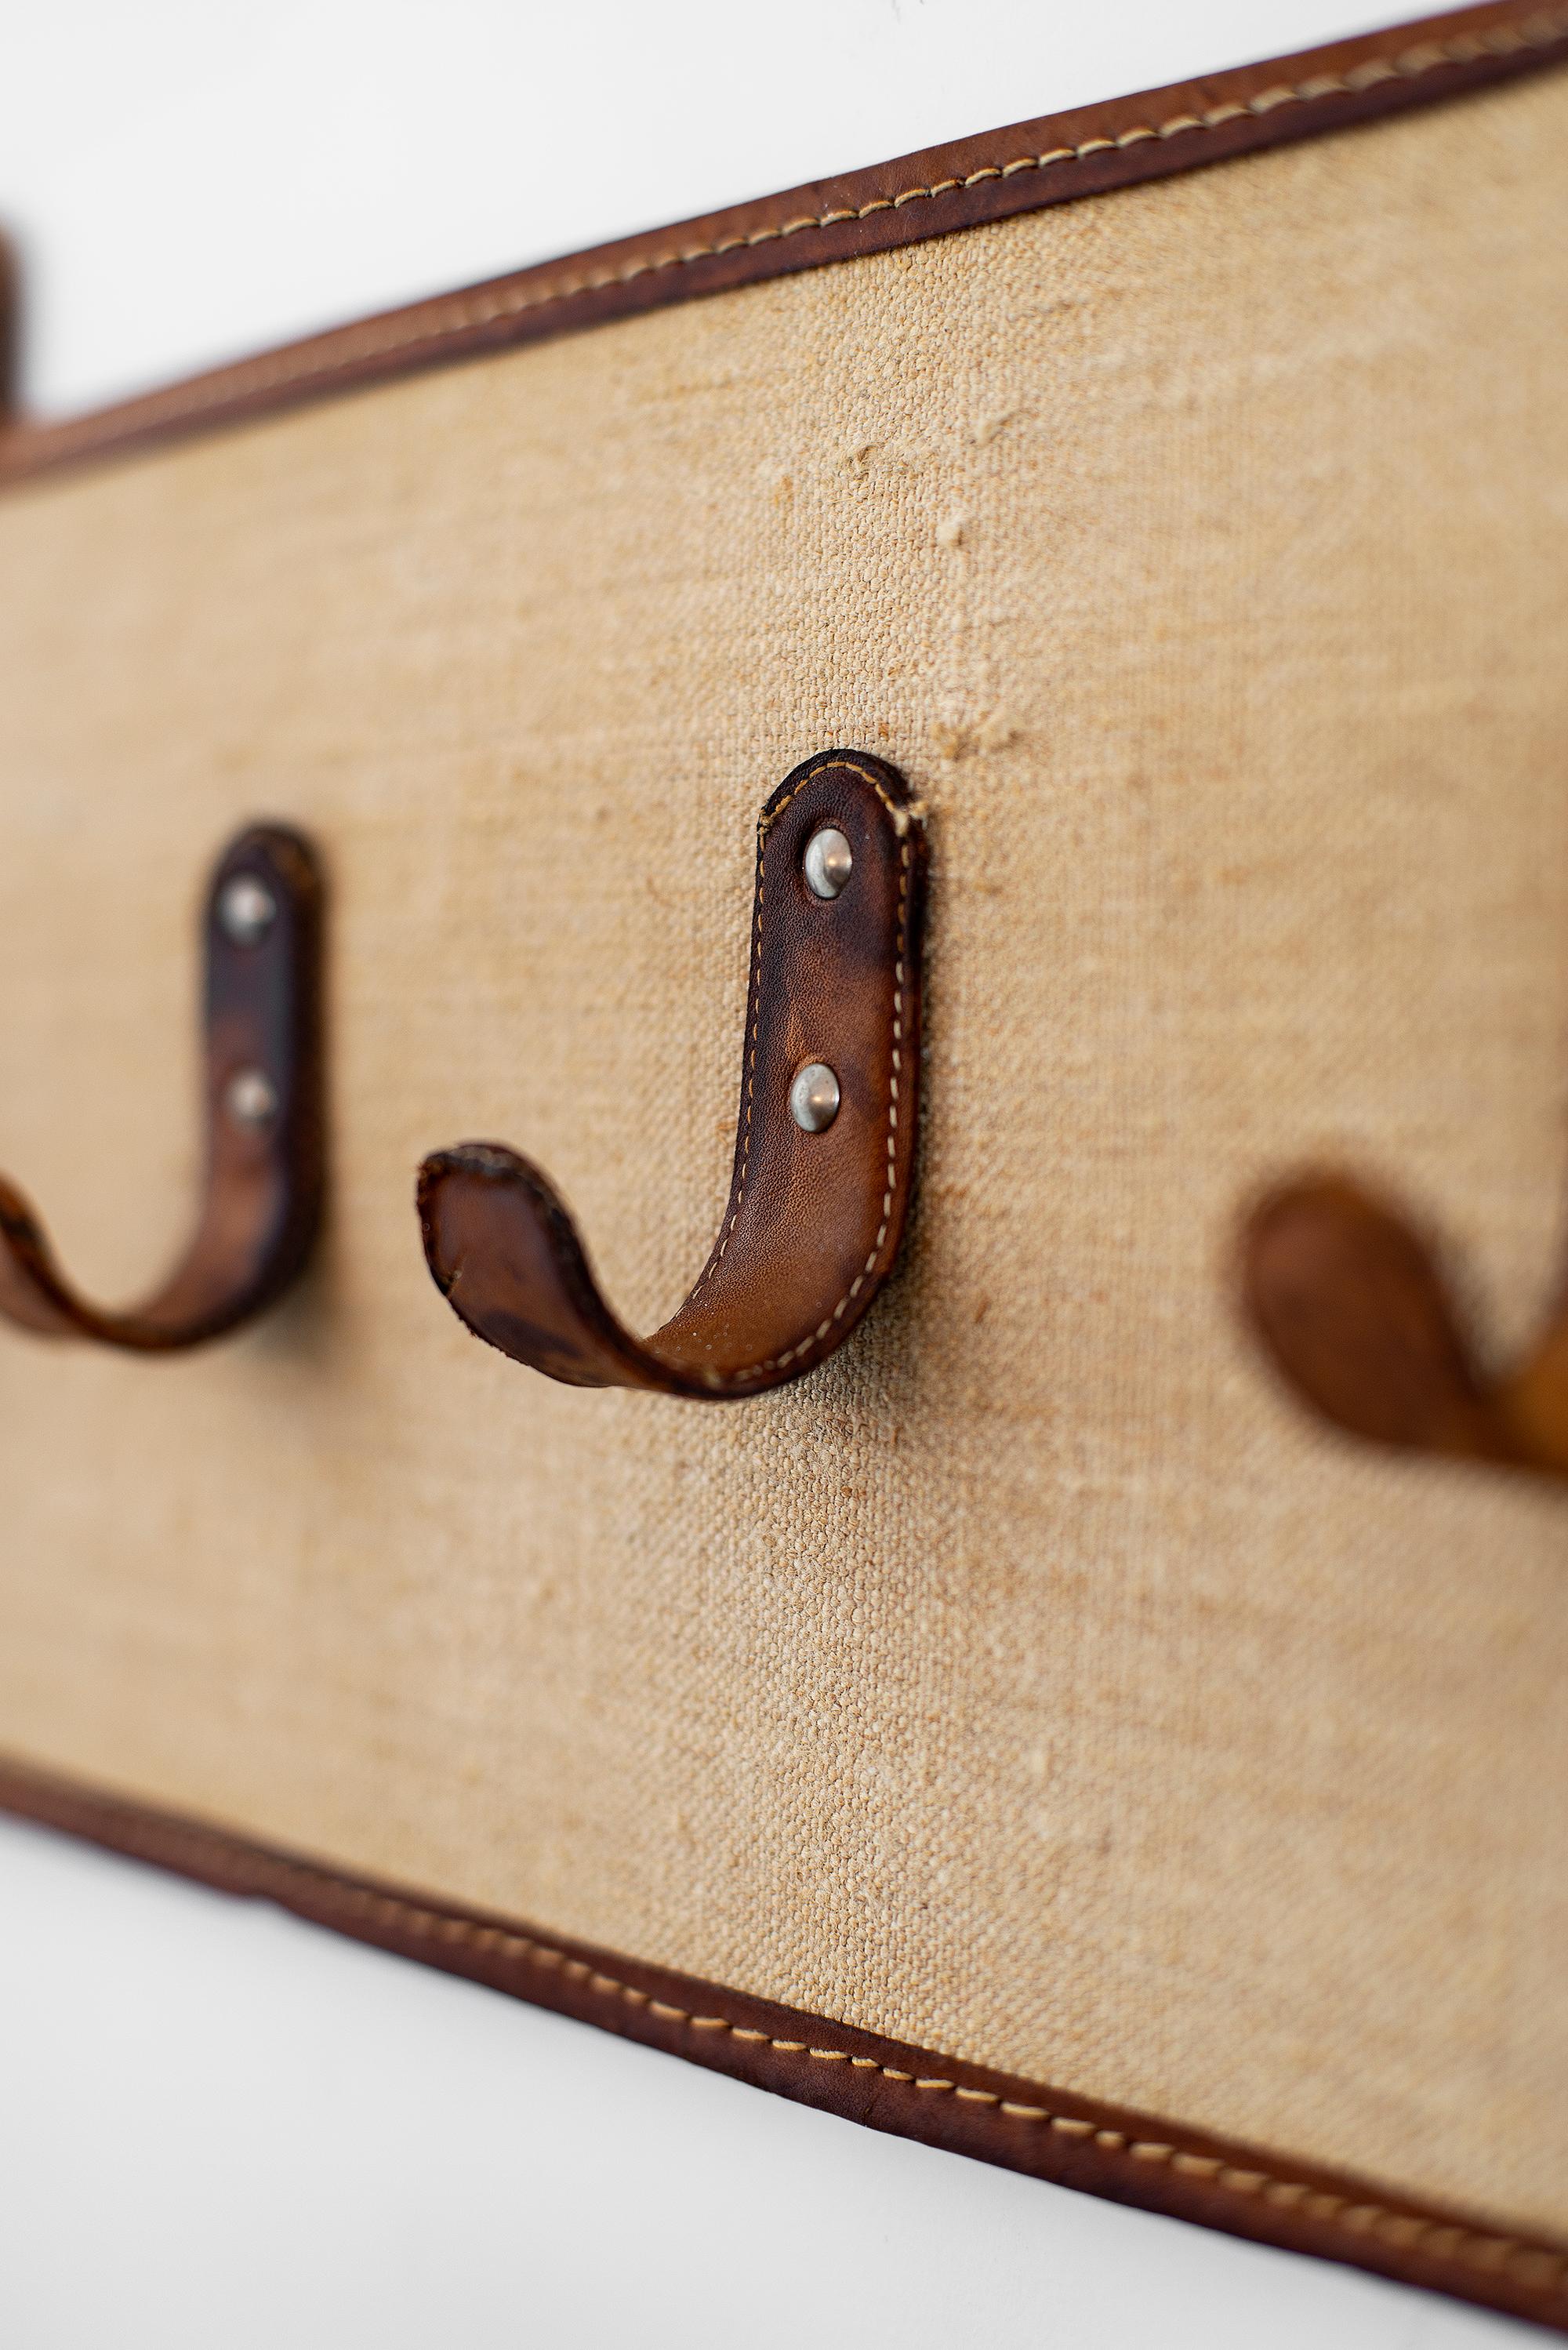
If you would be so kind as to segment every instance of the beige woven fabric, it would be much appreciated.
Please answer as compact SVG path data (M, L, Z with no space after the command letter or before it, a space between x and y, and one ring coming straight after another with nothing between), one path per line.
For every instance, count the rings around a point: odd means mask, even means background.
M254 813L310 827L333 872L334 1230L317 1275L261 1328L201 1357L153 1364L1 1334L0 1744L79 1775L783 2001L1529 2221L1568 2221L1568 1496L1517 1480L1374 1455L1320 1433L1276 1393L1241 1331L1228 1286L1235 1213L1266 1178L1324 1157L1387 1181L1441 1226L1500 1348L1542 1310L1561 1253L1568 1076L1568 404L1563 398L1568 84L1550 76L1477 100L424 377L13 495L0 508L0 1162L35 1194L81 1279L113 1295L152 1279L187 1220L195 1180L192 914L211 852ZM556 1388L469 1340L427 1281L410 1204L426 1149L489 1133L538 1155L578 1209L611 1295L650 1323L681 1294L717 1225L734 1127L755 810L794 762L840 743L899 762L930 804L929 1130L904 1271L851 1347L797 1388L729 1409Z

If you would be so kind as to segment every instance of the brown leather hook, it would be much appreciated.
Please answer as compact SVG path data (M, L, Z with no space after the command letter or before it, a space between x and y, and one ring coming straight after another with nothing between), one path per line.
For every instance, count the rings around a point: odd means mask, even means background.
M1396 1211L1344 1179L1318 1178L1280 1190L1252 1211L1243 1236L1243 1285L1252 1321L1281 1374L1304 1401L1349 1433L1387 1446L1568 1476L1568 1313L1560 1314L1527 1361L1503 1377L1488 1378L1477 1364L1430 1250Z
M649 1388L703 1400L747 1397L801 1376L840 1347L873 1303L895 1259L906 1214L919 1110L920 947L925 856L923 830L900 775L869 754L836 750L798 766L766 803L759 822L753 956L734 1172L722 1231L704 1271L679 1311L646 1342L628 1333L602 1297L566 1208L544 1172L501 1144L472 1143L433 1154L420 1170L418 1206L427 1260L438 1286L470 1330L514 1359L568 1385ZM837 893L825 896L807 880L807 847L829 829L843 835L852 862ZM817 1066L836 1077L839 1104L826 1124L805 1129L791 1107L795 1087ZM830 1090L822 1080L805 1114L820 1118Z
M240 835L214 869L205 913L205 1071L209 1146L205 1197L194 1241L167 1284L145 1304L123 1313L103 1312L78 1295L58 1268L41 1224L23 1196L0 1178L0 1314L36 1333L87 1338L140 1352L170 1351L213 1338L261 1313L303 1267L318 1227L323 1184L322 1108L318 1035L321 887L315 859L305 841L288 829L263 825Z

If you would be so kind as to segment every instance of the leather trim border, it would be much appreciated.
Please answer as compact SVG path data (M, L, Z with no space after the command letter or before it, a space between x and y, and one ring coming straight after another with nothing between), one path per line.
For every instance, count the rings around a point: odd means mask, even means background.
M1568 57L1568 6L1531 0L1489 0L1410 24L1124 99L1082 107L933 148L404 307L81 417L45 424L15 420L0 431L0 487L73 462L119 453L154 441L275 411L314 398L766 278L919 242L1022 212L1100 193L1471 90Z
M269 1898L301 1918L868 2126L1099 2196L1440 2293L1568 2334L1568 2247L1541 2237L1501 2233L1486 2223L1320 2168L1277 2159L1247 2146L868 2033L540 1932L514 1921L345 1872L184 1816L168 1814L0 1758L0 1810L234 1895Z
M1336 2173L846 2027L317 1863L214 1827L0 1760L0 1810L241 1897L266 1898L311 1922L601 2027L849 2120L1106 2198L1353 2266L1568 2333L1568 2245L1489 2224ZM0 429L0 486L444 363L1137 183L1477 89L1568 57L1568 7L1490 0L1404 26L969 138L390 311L83 417L44 425L14 419ZM0 356L10 357L8 276L0 255Z

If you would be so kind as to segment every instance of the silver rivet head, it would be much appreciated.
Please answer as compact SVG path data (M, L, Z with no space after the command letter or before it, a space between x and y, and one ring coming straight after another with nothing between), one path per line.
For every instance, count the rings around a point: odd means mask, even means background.
M841 1096L838 1080L831 1066L815 1062L801 1069L793 1082L789 1097L791 1113L799 1128L808 1133L818 1133L830 1126L839 1110Z
M269 1124L275 1116L279 1106L276 1088L265 1073L254 1067L241 1069L231 1078L225 1091L224 1101L229 1115L240 1126L257 1130Z
M853 869L853 858L850 843L842 831L833 827L823 827L810 837L802 865L808 886L820 899L835 899L847 885Z
M275 919L278 908L274 895L258 878L243 873L229 879L220 894L218 910L220 924L230 941L239 946L252 946L261 941Z

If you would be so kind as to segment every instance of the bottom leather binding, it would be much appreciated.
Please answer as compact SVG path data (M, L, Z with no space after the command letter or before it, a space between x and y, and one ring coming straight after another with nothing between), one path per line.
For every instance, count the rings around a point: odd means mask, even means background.
M1456 2211L1397 2195L1367 2181L936 2054L535 1930L528 1926L317 1862L188 1817L164 1813L6 1761L0 1761L0 1809L235 1896L265 1898L306 1920L661 2050L847 2120L1082 2191L1283 2249L1328 2259L1568 2333L1568 2248L1549 2241L1508 2234Z

